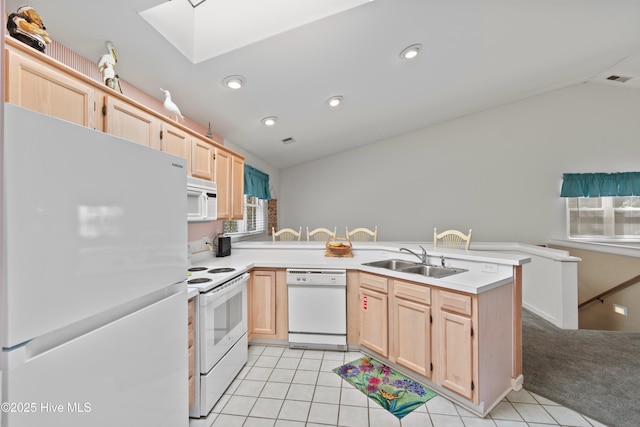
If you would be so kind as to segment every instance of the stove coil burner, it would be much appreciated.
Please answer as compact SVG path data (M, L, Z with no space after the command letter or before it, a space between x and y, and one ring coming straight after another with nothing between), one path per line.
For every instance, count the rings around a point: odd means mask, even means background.
M231 272L235 271L235 268L213 268L208 271L208 273L224 273Z
M209 278L195 278L187 281L188 284L195 284L211 282L213 280Z
M202 271L207 269L207 267L193 267L188 269L189 272L193 272Z

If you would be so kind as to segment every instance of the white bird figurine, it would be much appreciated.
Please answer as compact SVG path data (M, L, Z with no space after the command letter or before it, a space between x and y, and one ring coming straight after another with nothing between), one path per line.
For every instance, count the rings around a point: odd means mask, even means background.
M163 105L164 109L171 114L175 116L175 121L178 121L178 117L182 118L183 122L185 119L183 115L182 115L178 106L172 101L170 92L161 88L159 89L165 94L165 99Z

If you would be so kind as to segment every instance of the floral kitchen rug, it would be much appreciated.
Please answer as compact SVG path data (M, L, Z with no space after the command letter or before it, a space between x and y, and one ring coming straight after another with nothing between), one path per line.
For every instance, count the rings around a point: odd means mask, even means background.
M369 357L364 357L334 369L333 371L399 419L405 416L418 407L437 395L436 393L413 380L404 376L393 369Z

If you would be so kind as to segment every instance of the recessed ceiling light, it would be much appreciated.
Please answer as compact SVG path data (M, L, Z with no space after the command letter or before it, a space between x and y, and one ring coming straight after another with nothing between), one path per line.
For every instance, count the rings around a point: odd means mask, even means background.
M333 96L326 101L329 106L334 108L340 105L343 99L343 97L341 96Z
M224 86L231 89L240 89L244 84L245 80L242 76L236 75L226 77L223 81L223 86Z
M412 59L416 57L419 53L420 49L421 51L422 45L420 44L416 44L409 46L403 50L400 54L401 59Z
M278 119L278 118L274 116L270 116L262 119L261 122L266 126L274 126L276 123Z

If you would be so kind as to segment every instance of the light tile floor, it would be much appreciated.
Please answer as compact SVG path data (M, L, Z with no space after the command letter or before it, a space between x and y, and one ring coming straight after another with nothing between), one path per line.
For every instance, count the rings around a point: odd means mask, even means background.
M332 369L362 357L362 353L291 349L283 347L251 345L249 349L249 361L214 408L213 427L263 427L331 426L412 427L526 427L560 426L583 427L607 427L599 423L526 390L510 393L484 420L438 395L400 420L383 409L334 373Z

